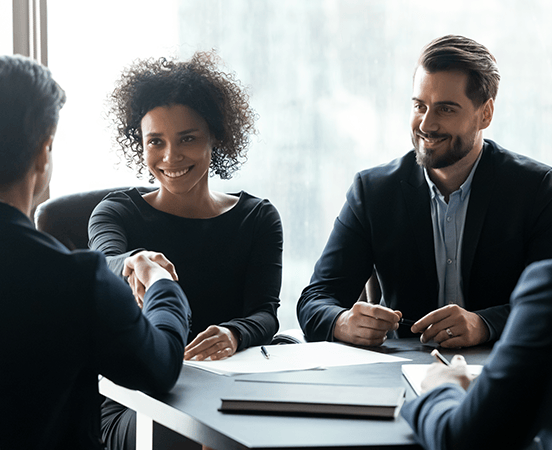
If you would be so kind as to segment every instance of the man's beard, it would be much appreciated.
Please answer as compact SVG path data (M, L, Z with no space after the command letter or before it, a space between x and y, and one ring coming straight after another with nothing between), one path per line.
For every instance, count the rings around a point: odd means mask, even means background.
M454 139L451 148L444 154L439 156L435 156L435 152L431 149L426 149L422 152L419 147L419 135L429 139L436 139L448 137L450 135L441 135L433 133L425 134L418 130L412 134L412 140L415 150L416 160L419 165L428 169L440 169L451 166L465 157L474 147L476 138L475 133L471 136L468 137L468 142L462 139L462 137L458 136Z

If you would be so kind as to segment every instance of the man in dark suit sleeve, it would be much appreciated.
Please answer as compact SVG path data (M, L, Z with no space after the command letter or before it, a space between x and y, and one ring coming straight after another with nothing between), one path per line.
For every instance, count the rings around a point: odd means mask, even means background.
M509 297L522 271L532 262L552 257L552 173L550 167L505 149L491 140L483 139L483 131L491 124L500 76L495 59L485 47L472 40L459 36L446 36L430 42L422 52L414 75L411 122L411 133L414 149L399 159L357 174L326 246L316 266L309 286L304 289L297 306L299 322L308 340L337 340L360 345L380 345L390 334L404 338L420 332L422 342L434 341L445 347L466 347L498 339L509 315ZM383 297L378 305L356 300L371 275L379 280ZM398 326L402 317L416 321L412 327Z
M440 363L432 364L422 384L423 395L404 405L401 413L412 427L418 441L427 449L473 450L478 449L552 449L552 366L547 361L552 352L552 273L552 259L531 264L523 274L511 300L512 310L503 334L498 342L479 376L469 391L465 391L470 384L470 375L463 357L455 356L450 367Z
M99 422L101 397L98 392L98 374L126 387L154 392L171 390L180 373L190 318L189 304L180 287L174 282L170 265L162 266L138 255L130 259L126 275L141 282L146 288L143 310L139 308L129 287L109 271L102 253L87 251L71 252L53 238L36 230L30 218L32 209L49 184L52 167L52 147L60 110L65 101L65 94L46 68L30 59L19 56L0 56L0 291L1 321L0 332L0 384L3 414L0 423L0 448L83 449L101 449ZM84 165L73 170L86 170Z

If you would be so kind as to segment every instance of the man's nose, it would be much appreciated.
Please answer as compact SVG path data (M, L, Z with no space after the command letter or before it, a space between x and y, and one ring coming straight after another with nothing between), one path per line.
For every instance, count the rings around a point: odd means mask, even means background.
M430 109L424 114L420 123L419 128L423 133L428 134L439 130L439 124L438 119L434 113Z

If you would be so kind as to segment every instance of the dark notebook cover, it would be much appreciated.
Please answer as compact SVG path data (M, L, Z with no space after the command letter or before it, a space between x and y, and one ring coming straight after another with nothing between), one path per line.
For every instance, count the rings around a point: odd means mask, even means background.
M223 396L220 411L252 413L254 412L317 415L328 415L366 417L393 418L397 416L404 401L405 389L401 387L394 388L338 385L272 382L235 381L231 392Z

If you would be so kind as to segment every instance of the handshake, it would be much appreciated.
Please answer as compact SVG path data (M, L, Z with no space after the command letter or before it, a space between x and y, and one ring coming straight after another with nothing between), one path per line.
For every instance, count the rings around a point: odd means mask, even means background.
M137 303L142 309L143 305L143 299L146 292L152 284L161 279L167 279L177 281L178 279L174 265L161 253L149 251L141 251L125 259L124 263L123 274L127 278Z

